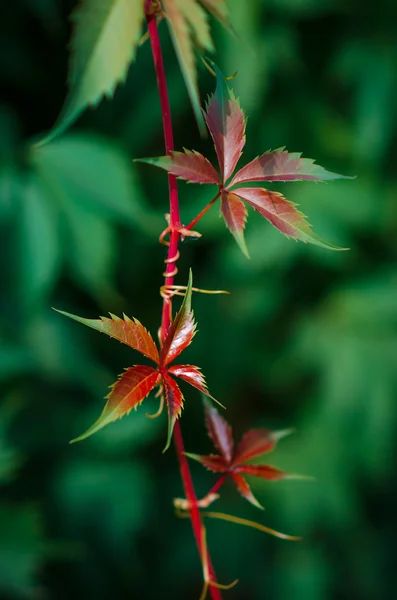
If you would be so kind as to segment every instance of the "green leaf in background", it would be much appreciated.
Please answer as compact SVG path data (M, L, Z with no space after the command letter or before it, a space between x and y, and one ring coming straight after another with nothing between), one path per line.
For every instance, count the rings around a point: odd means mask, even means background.
M30 156L34 168L38 170L44 179L49 178L68 204L85 208L102 216L123 223L127 223L148 229L153 218L145 204L143 193L136 179L134 166L127 154L118 146L102 137L94 135L70 134L45 146L32 148Z
M71 460L60 469L55 478L53 491L54 499L64 515L65 524L70 535L82 535L87 528L93 528L96 540L104 540L111 539L109 560L117 564L123 555L129 551L133 535L144 527L150 510L152 487L149 471L137 463L118 459L114 461L103 459L98 460L79 457L75 460Z
M0 507L0 521L1 525L0 542L0 592L6 594L8 598L31 598L35 591L37 570L43 565L46 552L39 511L33 507L15 504L10 505L2 503Z
M94 294L100 302L104 303L115 298L115 291L112 283L117 254L117 244L115 231L107 221L100 217L79 207L68 204L65 217L68 237L67 260L73 276L78 284Z
M19 180L20 176L14 164L10 163L6 164L0 165L0 225L7 222L13 213L16 207L16 199L19 194L20 182Z
M112 221L133 225L137 229L152 235L157 235L161 224L146 205L142 191L135 177L135 168L124 152L117 146L100 137L77 134L66 136L47 145L32 147L29 155L32 166L62 219L64 240L63 244L64 254L74 277L79 284L95 295L102 304L106 304L106 300L116 299L112 278L116 262L116 232Z
M46 143L64 131L79 115L88 106L96 106L104 96L110 98L114 93L116 86L125 80L130 63L134 58L140 37L144 12L143 8L144 0L84 0L72 15L74 29L71 45L71 55L69 75L70 92L58 121L51 132L39 144Z
M6 399L2 398L2 405L0 405L0 485L8 483L13 480L16 475L17 470L21 462L21 458L19 453L11 444L9 440L9 430L16 413L20 410L21 404L14 395L10 395Z
M55 282L60 267L61 255L61 248L58 225L58 216L42 183L35 175L27 176L18 201L18 218L16 223L17 235L16 269L19 293L24 308L32 311L43 298L51 289Z
M205 371L217 396L227 403L227 415L239 435L246 426L297 429L278 449L277 462L284 470L314 475L314 482L279 482L275 488L252 480L252 490L262 501L275 528L304 536L297 545L266 539L251 530L208 521L208 544L222 583L238 576L241 584L225 598L289 600L391 600L395 595L397 472L397 282L397 179L394 153L397 137L396 72L397 3L393 0L359 4L340 0L226 0L241 43L209 17L218 62L227 75L239 71L232 84L249 116L248 160L266 148L294 147L339 171L358 175L354 182L342 180L335 185L289 184L290 200L299 203L323 237L352 248L349 253L326 252L313 246L290 243L263 219L253 217L245 234L252 259L247 262L214 210L204 215L201 241L186 240L181 244L180 275L192 266L202 287L230 289L231 297L211 300L198 293L194 303L201 331L189 351ZM65 95L65 62L69 8L88 5L86 0L15 0L0 7L1 75L0 131L0 600L90 600L155 599L172 589L176 600L196 598L202 584L196 549L188 521L176 521L170 499L183 493L174 454L158 454L165 422L144 417L158 409L155 397L132 418L121 420L80 446L68 446L68 440L97 417L98 403L115 372L128 363L128 348L101 337L96 341L49 309L53 305L86 315L133 310L155 331L160 319L163 249L155 240L164 227L168 196L166 177L143 171L136 184L132 156L156 156L162 146L161 117L149 43L143 45L125 86L119 86L113 100L85 113L75 126L88 128L26 153L29 138L54 121ZM18 310L27 303L20 276L20 220L26 224L25 189L35 179L68 270L59 270L28 312ZM118 286L125 299L122 306L111 303L71 268L71 247L75 262L82 261L68 215L68 206L82 219L92 213L116 233ZM209 143L198 143L184 82L165 21L159 24L177 146L205 151ZM188 395L182 425L188 449L199 453L207 449L200 405L194 393ZM188 224L211 199L208 188L179 185L182 223ZM36 520L40 517L55 540L78 547L74 557L60 555L53 544L44 554L45 538ZM239 502L228 483L221 490L219 509L238 514ZM194 483L200 498L214 485L211 474L193 466ZM11 421L4 411L10 398L22 408ZM203 99L213 82L207 74L199 84ZM224 7L222 0L202 0L202 8ZM35 261L24 251L25 270L35 269ZM46 244L45 227L39 241Z

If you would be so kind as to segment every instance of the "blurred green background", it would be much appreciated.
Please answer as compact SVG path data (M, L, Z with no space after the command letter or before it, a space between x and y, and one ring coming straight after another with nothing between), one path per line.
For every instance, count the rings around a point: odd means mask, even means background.
M358 175L357 180L326 184L296 183L277 187L307 213L317 233L332 243L352 248L349 252L335 253L287 240L256 214L250 214L246 234L252 260L245 260L214 208L200 224L203 240L183 243L179 283L186 283L189 265L199 287L229 289L230 297L194 296L199 333L186 358L204 369L212 393L224 403L237 438L249 427L297 428L295 434L281 442L270 462L290 471L312 475L316 481L288 481L271 484L251 481L254 492L267 509L263 514L243 501L228 484L216 509L260 521L286 533L305 536L301 544L286 542L231 524L208 521L208 540L221 583L240 578L239 586L224 595L233 599L377 600L395 597L397 503L397 272L396 71L397 5L394 0L230 0L232 20L240 38L236 40L213 21L218 63L227 75L239 70L233 86L249 116L245 160L280 145L314 158L331 171ZM166 175L146 165L133 166L131 157L160 155L163 151L160 113L148 43L144 45L114 100L87 111L68 134L34 152L30 142L53 125L66 94L67 54L73 0L15 0L0 6L0 385L0 599L103 600L169 598L188 600L200 597L200 566L189 523L174 518L171 498L183 495L173 448L162 456L166 432L166 417L150 422L144 412L156 410L155 400L80 445L67 443L91 424L102 409L107 387L138 356L114 341L66 320L50 309L54 306L90 318L109 312L135 315L155 334L160 320L163 249L157 242L167 208ZM215 155L210 141L200 139L164 23L161 27L175 127L176 144ZM199 393L188 390L182 425L188 451L206 453L211 447L205 433ZM179 184L183 218L186 224L211 197L211 189ZM199 496L206 493L215 479L197 464L191 465ZM214 79L203 69L199 70L203 98L214 87Z

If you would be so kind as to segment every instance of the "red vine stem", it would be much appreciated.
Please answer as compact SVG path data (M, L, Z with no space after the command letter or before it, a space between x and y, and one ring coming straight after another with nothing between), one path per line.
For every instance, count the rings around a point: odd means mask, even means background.
M172 152L174 148L172 124L163 58L156 20L156 16L152 10L152 0L146 0L145 6L148 29L156 75L161 107L166 154ZM200 555L203 556L202 531L202 524L201 515L197 505L197 499L185 451L180 424L178 419L175 424L173 436L177 454L185 494L191 508L190 515L194 534ZM178 257L179 229L181 227L176 176L168 175L170 206L170 240L167 257L165 276L165 285L170 286L174 284L175 268L175 263ZM161 337L164 338L170 326L172 307L172 298L164 298L161 327ZM210 586L209 590L212 600L222 600L220 592L216 587ZM216 578L210 558L208 554L208 573L211 581L216 583Z

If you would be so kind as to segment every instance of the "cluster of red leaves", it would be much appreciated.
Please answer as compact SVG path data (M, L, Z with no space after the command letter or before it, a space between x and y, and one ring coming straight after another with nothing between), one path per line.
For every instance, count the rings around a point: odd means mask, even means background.
M214 472L230 475L240 494L255 506L263 508L254 496L244 476L245 475L257 477L269 481L274 481L287 478L299 478L300 476L288 474L274 466L268 465L245 464L249 461L273 450L279 439L289 434L292 430L274 431L263 429L251 429L242 438L235 450L231 426L223 419L215 408L206 403L205 408L206 425L208 434L219 454L201 455L187 453L187 456L199 462L208 469Z
M198 152L184 149L184 152L174 152L167 156L138 160L157 166L190 183L211 184L218 186L218 194L221 199L221 211L226 224L244 253L248 256L244 235L247 213L245 202L256 210L281 232L288 237L333 249L341 249L325 242L313 233L303 214L297 209L295 204L287 200L282 194L259 187L239 187L243 184L265 181L270 182L285 182L303 180L326 181L345 177L325 170L311 159L301 158L300 153L290 153L282 149L264 153L250 162L233 175L238 161L245 145L246 119L237 99L225 83L222 73L214 66L217 76L216 92L211 96L203 113L206 124L213 140L220 170L219 174L207 158Z
M186 348L191 342L195 334L196 326L191 308L192 278L191 272L184 300L159 351L151 335L139 321L125 316L121 319L114 315L109 318L102 317L98 320L85 319L62 311L58 312L94 329L106 334L131 347L154 362L156 367L145 365L137 365L127 368L111 388L104 410L98 419L88 430L72 441L80 441L92 435L110 423L122 417L138 406L156 386L160 386L160 392L164 395L168 410L168 433L166 450L169 446L175 421L180 415L183 407L184 397L174 377L178 377L196 388L205 395L210 396L203 375L198 367L190 365L170 365Z

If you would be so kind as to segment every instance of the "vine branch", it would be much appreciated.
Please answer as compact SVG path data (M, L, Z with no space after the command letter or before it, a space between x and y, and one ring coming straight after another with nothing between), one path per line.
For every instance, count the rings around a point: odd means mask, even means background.
M151 0L146 0L145 6L147 24L156 76L161 108L166 153L170 154L174 148L171 114L162 51L157 26L156 16ZM201 514L197 505L197 499L185 451L180 423L177 419L174 429L173 436L185 494L190 506L190 515L193 531L201 559L203 554ZM165 285L171 287L174 283L174 278L177 271L176 262L179 257L178 247L180 235L178 231L181 227L177 184L176 177L169 173L168 178L170 206L170 219L169 230L170 238L166 262L165 279ZM160 334L161 340L165 337L170 325L172 314L172 297L164 297ZM207 551L208 563L208 573L211 581L216 583L216 578L210 557ZM212 600L222 600L218 587L210 586L209 589Z

